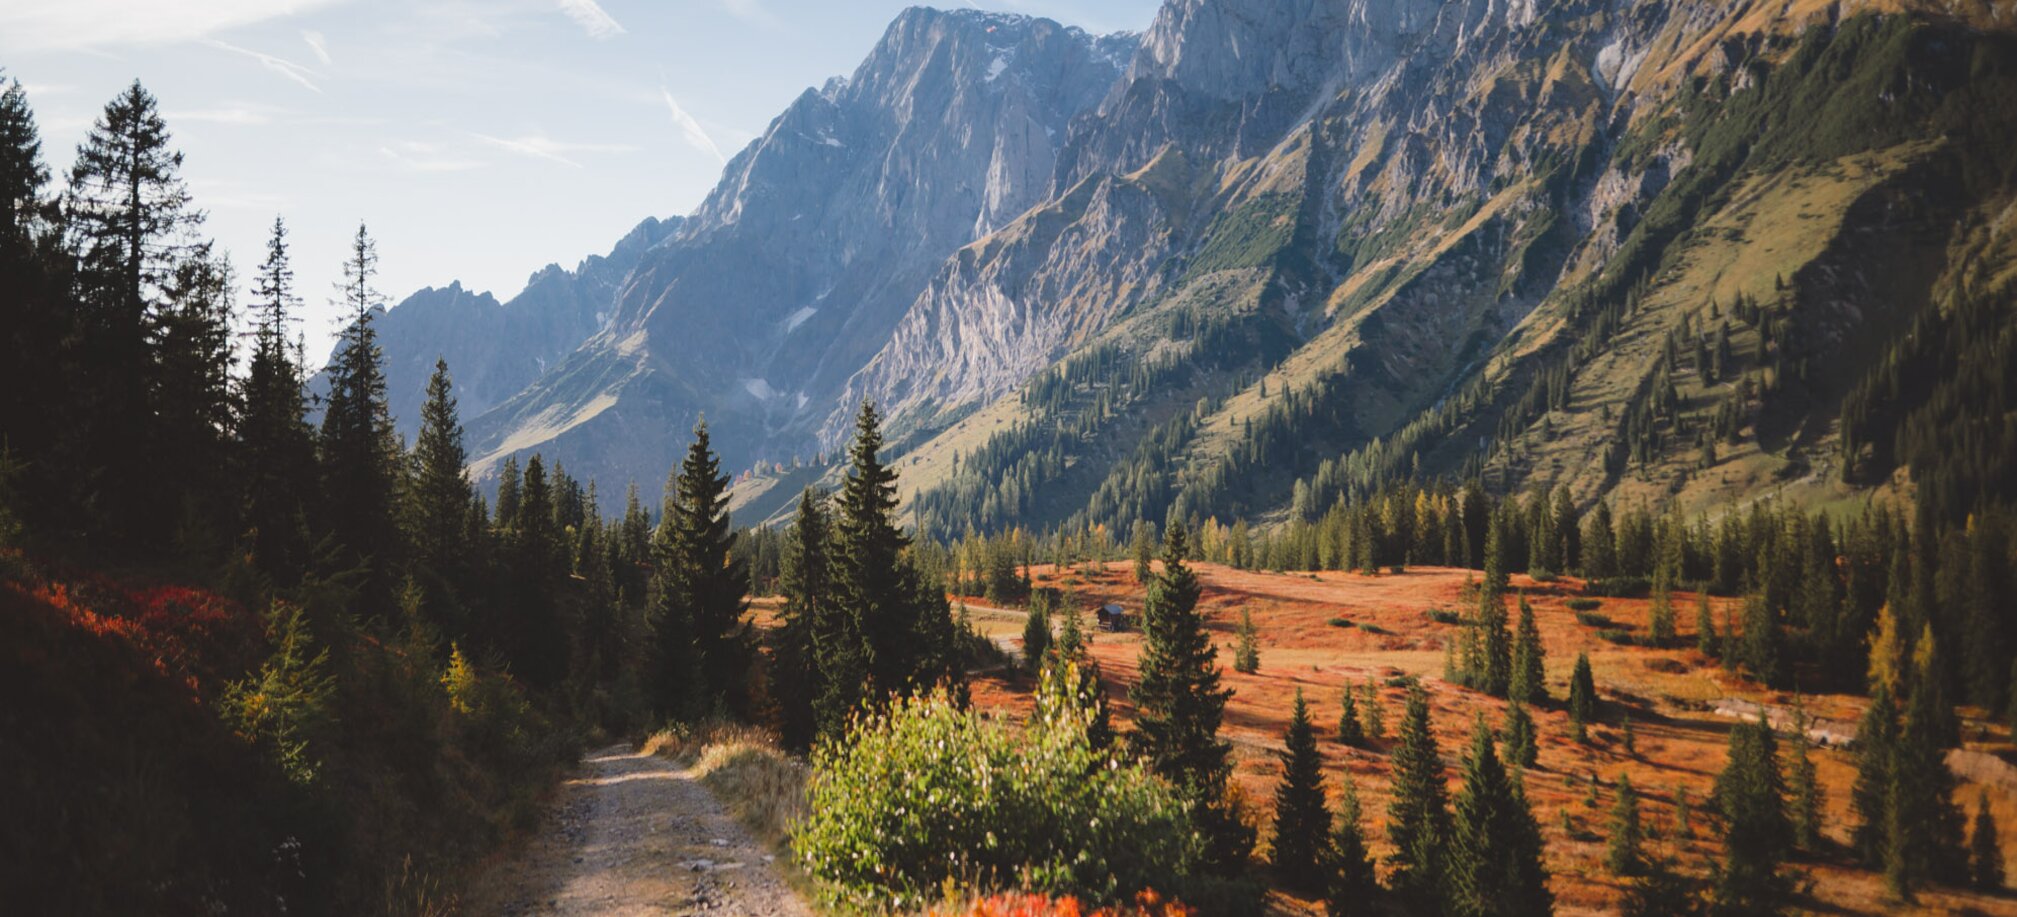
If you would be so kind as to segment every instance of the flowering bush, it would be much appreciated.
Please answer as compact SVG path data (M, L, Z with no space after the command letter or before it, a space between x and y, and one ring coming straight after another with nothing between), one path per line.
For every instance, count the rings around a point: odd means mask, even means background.
M1044 704L1036 721L1018 728L959 707L943 692L896 702L888 712L858 720L845 742L817 749L808 792L810 815L794 832L794 851L834 903L863 907L912 908L957 886L979 889L1023 888L1099 902L1115 902L1157 883L1166 885L1193 872L1202 848L1177 794L1137 765L1125 764L1093 749L1085 736L1091 713L1081 704Z

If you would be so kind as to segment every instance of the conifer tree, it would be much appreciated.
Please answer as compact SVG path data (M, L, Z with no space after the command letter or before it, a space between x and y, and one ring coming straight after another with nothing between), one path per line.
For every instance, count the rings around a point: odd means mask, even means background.
M1448 913L1456 915L1546 915L1552 913L1553 897L1547 886L1547 874L1541 860L1542 844L1538 827L1519 788L1512 781L1497 756L1490 727L1481 712L1474 727L1471 750L1465 762L1464 787L1457 797L1448 851Z
M1625 876L1636 874L1642 866L1642 832L1637 794L1627 773L1620 776L1611 813L1606 856L1606 866L1614 875Z
M857 629L871 698L921 690L959 674L952 661L950 612L936 586L925 582L903 556L910 539L895 525L896 472L882 461L881 417L872 403L864 401L856 421L856 435L850 447L851 467L838 495L834 523L834 581L836 602Z
M829 551L829 526L823 499L810 486L802 493L794 521L787 533L780 571L780 590L783 595L782 624L777 633L776 693L780 724L780 739L787 749L808 749L817 736L838 734L847 713L858 701L859 680L851 679L845 688L830 683L820 665L820 644L857 646L859 637L834 618ZM832 703L832 709L822 709L822 700Z
M1776 913L1788 892L1787 883L1778 871L1790 843L1791 828L1785 813L1784 790L1772 730L1761 720L1757 722L1740 722L1731 729L1728 764L1716 780L1714 797L1723 819L1725 855L1717 877L1715 900L1719 910L1736 913Z
M1334 866L1326 896L1326 910L1329 917L1347 917L1368 912L1378 907L1380 891L1374 864L1363 833L1361 807L1350 771L1343 773L1337 818L1330 837L1332 861Z
M1697 638L1697 649L1706 656L1713 658L1717 655L1720 644L1714 623L1712 611L1707 593L1704 591L1698 595L1696 622Z
M1944 762L1950 745L1945 735L1952 708L1942 708L1940 694L1931 686L1942 674L1932 653L1920 656L1926 665L1916 670L1901 729L1893 747L1888 822L1885 838L1885 873L1892 892L1904 900L1911 900L1915 891L1931 881L1960 881L1966 878L1966 856L1962 846L1964 818L1952 801L1955 778ZM1931 636L1921 638L1930 644Z
M1445 845L1451 842L1451 823L1440 757L1430 725L1427 694L1418 682L1411 684L1397 744L1391 756L1393 774L1388 809L1387 835L1394 848L1390 887L1411 906L1419 910L1433 910L1442 899L1446 877Z
M1821 820L1821 793L1816 766L1811 757L1811 740L1808 735L1810 723L1803 707L1796 698L1793 726L1789 740L1787 778L1793 846L1804 851L1815 851L1819 845Z
M1598 700L1592 672L1587 654L1579 654L1570 682L1569 711L1574 736L1577 742L1587 742L1587 726L1596 720L1598 709Z
M437 359L421 414L422 423L411 454L412 485L408 492L406 517L414 564L441 585L460 582L466 518L474 492L466 471L467 456L446 360Z
M1482 589L1477 623L1480 645L1478 657L1478 669L1470 674L1469 680L1472 686L1488 694L1500 697L1508 696L1514 677L1513 641L1507 625L1506 611L1502 595L1487 588Z
M1355 696L1355 688L1348 683L1341 693L1342 706L1338 727L1338 742L1348 746L1360 746L1366 744L1366 738Z
M1150 583L1153 572L1152 563L1155 549L1152 525L1145 520L1138 520L1133 529L1133 571L1137 583L1145 587Z
M1050 647L1051 637L1050 610L1051 602L1047 593L1035 593L1032 597L1025 623L1022 640L1025 666L1033 673L1040 671Z
M1765 596L1760 593L1752 593L1745 600L1745 620L1740 643L1742 661L1755 677L1769 686L1782 686L1786 679L1783 639L1777 617Z
M26 241L37 226L46 216L44 199L49 174L41 156L41 138L24 89L18 80L13 80L0 95L0 243L11 245Z
M1281 755L1283 775L1275 791L1275 833L1271 863L1284 883L1295 890L1321 889L1322 871L1327 859L1325 845L1331 822L1322 784L1322 763L1302 693L1298 690L1292 710L1292 718L1285 737L1285 748Z
M1363 684L1363 692L1359 706L1363 721L1365 736L1370 741L1377 741L1384 738L1385 711L1379 687L1373 678L1369 677Z
M1514 766L1521 769L1532 768L1538 761L1538 739L1536 726L1525 705L1516 701L1508 706L1505 728L1505 752L1507 760Z
M1236 632L1235 670L1245 674L1257 673L1260 664L1256 629L1253 624L1249 610L1243 608L1241 619Z
M288 331L300 302L294 286L285 223L276 217L267 247L267 256L252 281L254 343L239 390L240 415L237 426L236 475L241 485L240 516L257 566L284 586L292 583L308 560L310 495L316 491L314 434L307 422L301 368L289 353Z
M1880 680L1873 684L1872 697L1859 726L1856 754L1858 770L1852 793L1852 808L1859 819L1852 835L1852 845L1865 866L1880 867L1885 863L1891 806L1897 738L1897 710L1889 687Z
M1675 789L1675 831L1678 836L1685 838L1693 838L1692 821L1693 803L1686 787L1682 786Z
M1201 586L1185 562L1189 548L1185 526L1175 521L1168 527L1163 554L1163 570L1152 580L1145 605L1138 681L1130 693L1138 711L1133 743L1152 769L1191 798L1212 867L1223 872L1235 872L1249 855L1253 844L1252 830L1241 823L1226 799L1227 782L1231 774L1230 746L1217 737L1229 690L1221 688L1215 653L1196 608Z
M1507 696L1517 704L1541 703L1547 700L1545 681L1545 649L1541 641L1532 608L1523 593L1520 599L1520 614L1517 634L1513 649L1511 679Z
M2003 861L1996 822L1990 810L1988 796L1985 789L1979 793L1970 846L1970 879L1974 888L1987 892L2002 891L2005 881Z
M344 266L343 305L349 312L329 374L329 390L320 433L324 524L351 565L367 565L370 569L364 594L367 605L390 603L390 559L399 556L395 504L400 478L400 453L387 403L382 353L377 343L375 319L381 308L381 296L371 283L377 273L378 255L366 228L360 224Z
M1675 615L1672 603L1672 594L1675 584L1678 558L1673 557L1674 551L1662 549L1655 568L1651 590L1652 599L1649 617L1649 637L1656 646L1666 646L1671 644L1675 636Z
M1076 679L1079 703L1086 708L1087 720L1086 731L1089 746L1097 752L1106 752L1112 745L1114 736L1111 723L1111 713L1102 683L1099 663L1090 655L1077 611L1066 601L1060 605L1063 623L1057 640L1053 642L1048 657L1050 666L1069 666Z
M694 684L699 694L687 699L691 711L704 714L718 706L744 714L749 709L745 678L753 656L748 625L742 620L749 580L742 560L731 551L734 539L726 506L728 478L722 474L704 422L696 424L693 440L668 493L663 527L668 536L661 574L661 624L674 625L660 636L662 661L683 660L695 670L688 673L667 673L661 684Z

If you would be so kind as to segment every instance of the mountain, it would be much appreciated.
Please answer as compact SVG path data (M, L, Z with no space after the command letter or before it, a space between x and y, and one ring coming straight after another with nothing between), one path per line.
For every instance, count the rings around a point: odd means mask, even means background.
M857 370L889 340L892 329L949 255L1012 220L1044 198L1071 120L1101 100L1133 53L1132 36L1098 37L1045 20L968 11L944 12L918 8L901 13L854 75L803 94L727 166L721 182L676 232L638 264L618 295L610 324L535 383L470 425L480 472L512 453L538 450L559 458L571 471L611 482L633 480L652 492L694 423L703 413L730 466L814 451L813 433Z
M426 385L438 357L447 360L463 417L475 417L520 391L609 322L618 288L645 253L676 230L682 218L645 219L615 244L606 256L588 256L571 271L552 263L533 274L519 294L501 305L491 293L466 290L460 283L417 291L384 313L377 322L387 377L388 400L399 432L410 441L418 429ZM327 392L327 379L320 374L311 382L314 392Z
M884 406L913 520L941 533L1009 525L1121 527L1146 517L1301 519L1414 474L1482 478L1499 491L1562 487L1583 508L1604 497L1705 507L1772 493L1814 504L1912 483L1892 445L1919 397L1873 375L1938 357L1897 352L1906 331L1992 321L1962 307L2007 294L2017 257L2005 225L2017 185L2017 46L2006 4L1968 0L1169 0L1144 34L1096 37L1037 18L914 9L901 14L854 75L803 95L729 165L714 193L622 281L609 323L540 377L471 424L480 472L511 454L542 450L583 475L653 487L703 414L731 467L753 468L734 496L745 521L767 518L831 471L797 459L841 446L862 398Z

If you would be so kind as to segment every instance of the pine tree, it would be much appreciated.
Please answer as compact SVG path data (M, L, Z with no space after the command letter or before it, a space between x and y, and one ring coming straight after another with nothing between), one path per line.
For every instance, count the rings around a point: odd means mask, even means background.
M1377 909L1380 891L1374 864L1363 833L1361 809L1355 783L1347 770L1343 775L1337 818L1329 840L1334 867L1326 897L1326 910L1329 917L1346 917Z
M1130 693L1137 709L1133 744L1153 770L1190 797L1214 869L1230 873L1238 870L1253 848L1252 830L1243 825L1226 800L1227 782L1231 774L1230 745L1217 738L1225 704L1232 692L1221 688L1215 653L1196 608L1201 586L1184 561L1189 549L1186 530L1179 522L1168 527L1163 555L1163 569L1151 582L1145 604L1138 681Z
M1598 712L1598 700L1592 672L1587 654L1579 654L1570 682L1569 711L1574 736L1577 742L1588 742L1587 726L1596 720Z
M1656 859L1647 865L1640 876L1628 885L1619 907L1623 917L1696 917L1710 911L1703 900L1701 882L1675 872L1666 860Z
M1256 629L1253 624L1249 610L1242 608L1242 616L1236 632L1235 670L1245 674L1257 673L1260 664Z
M18 80L13 80L0 95L0 241L10 245L25 241L47 215L43 198L49 178L48 170L41 157L41 138L24 89Z
M1427 695L1419 683L1409 685L1408 700L1397 744L1391 755L1392 768L1387 833L1394 849L1390 887L1417 910L1433 910L1442 897L1446 878L1445 845L1451 842L1451 823L1440 757L1430 725Z
M1370 741L1377 741L1384 738L1384 706L1379 687L1370 676L1363 684L1363 692L1359 706L1363 720L1365 737Z
M1783 637L1776 615L1764 595L1754 593L1745 600L1745 621L1741 637L1741 654L1743 663L1757 679L1770 686L1782 686L1786 679Z
M228 261L207 242L190 246L166 279L163 305L155 311L150 336L153 355L150 391L155 435L150 463L165 510L174 514L176 544L188 558L203 562L217 555L235 519L226 518L231 507L224 495L234 489L226 474L226 433L234 420L232 326L236 285Z
M859 630L870 697L910 693L958 676L951 647L945 645L952 625L941 591L924 581L903 557L910 540L895 526L896 474L879 456L884 443L880 416L873 404L865 401L857 417L855 438L850 448L851 468L838 495L834 532L835 597L840 608ZM922 602L936 592L936 602Z
M828 681L820 664L820 646L856 646L860 637L834 618L829 551L829 525L823 499L810 486L802 493L781 562L780 589L783 595L782 624L777 633L775 693L779 712L781 742L789 749L802 750L810 747L817 736L838 736L847 714L858 702L859 681L851 679L843 686Z
M1545 680L1545 649L1540 638L1532 608L1523 594L1520 600L1520 613L1517 636L1513 647L1511 680L1507 697L1519 704L1544 703L1547 699Z
M719 458L714 454L704 421L694 428L694 438L667 495L663 527L668 535L665 555L661 558L660 623L666 626L659 639L662 661L694 666L693 672L663 672L661 682L670 693L677 684L696 684L697 695L686 699L687 709L704 714L720 706L734 712L748 712L745 676L752 660L751 634L742 618L749 580L743 561L732 552L734 537L726 507L728 478L720 473ZM670 695L661 695L662 702L672 703Z
M1366 744L1366 737L1355 696L1355 689L1349 683L1343 688L1341 700L1342 704L1338 728L1338 742L1348 746L1361 746Z
M1731 729L1728 764L1716 780L1714 798L1723 818L1725 855L1718 874L1715 898L1719 910L1735 913L1776 913L1788 892L1787 883L1778 871L1790 844L1791 827L1786 818L1782 777L1777 763L1776 744L1770 727L1763 722L1740 722Z
M1811 757L1810 721L1796 696L1793 727L1789 740L1787 778L1793 846L1804 851L1818 850L1821 821L1821 792L1816 767Z
M350 563L371 566L365 595L368 601L389 598L389 559L398 556L395 500L399 479L399 450L387 404L382 352L377 343L374 321L380 309L380 295L372 286L379 259L365 226L360 225L344 268L343 304L350 312L328 372L330 381L319 441L323 486L323 523Z
M1675 615L1672 603L1672 593L1678 573L1677 569L1678 561L1674 551L1663 547L1655 568L1651 590L1652 594L1651 609L1649 615L1649 637L1656 646L1666 646L1671 644L1675 637ZM1666 535L1662 541L1671 540L1674 536Z
M1448 913L1455 915L1546 915L1552 913L1553 897L1547 886L1547 874L1541 860L1542 846L1539 830L1518 787L1512 782L1497 756L1490 727L1481 712L1474 727L1471 750L1465 762L1465 785L1457 797L1448 853Z
M1331 820L1322 785L1322 763L1302 693L1298 690L1292 710L1292 719L1285 737L1285 749L1281 754L1283 775L1275 793L1275 835L1273 843L1272 863L1278 875L1288 887L1306 891L1320 888L1326 857L1325 843Z
M463 542L467 516L474 491L466 472L467 458L452 385L445 360L437 359L421 414L422 423L411 454L412 484L407 493L406 519L413 563L441 587L453 583L459 585L464 567Z
M1642 866L1642 832L1637 792L1631 784L1629 774L1622 774L1619 779L1611 814L1606 856L1606 866L1614 875L1625 876L1636 874Z
M202 221L180 176L182 155L170 149L170 135L155 98L136 81L108 103L81 145L69 177L64 213L78 256L77 366L74 381L80 389L69 453L61 460L79 470L91 527L119 551L146 551L168 542L169 529L179 517L174 488L164 487L152 472L162 457L154 390L157 383L151 341L168 306L168 291L177 268L188 257L192 234Z
M1536 726L1525 705L1516 701L1509 705L1506 717L1505 732L1505 754L1508 761L1517 768L1524 769L1535 766L1538 759L1538 739Z
M267 247L267 256L253 280L254 345L239 390L240 415L237 426L236 475L241 484L241 520L257 566L282 585L291 584L308 563L310 495L316 490L314 433L307 422L301 368L290 356L287 338L293 312L301 303L294 290L285 223L276 217Z
M1675 789L1675 832L1677 836L1685 838L1693 838L1692 822L1693 804L1686 787L1682 786Z
M1088 746L1102 754L1110 749L1114 736L1111 723L1111 713L1102 683L1099 663L1090 656L1077 611L1067 601L1060 604L1063 622L1058 638L1050 648L1047 665L1054 667L1068 666L1076 679L1078 702L1085 709Z
M1934 683L1945 674L1931 652L1920 655L1921 666L1915 670L1905 716L1892 755L1890 803L1885 841L1885 873L1892 892L1904 900L1911 900L1916 889L1935 881L1959 882L1965 879L1967 870L1963 840L1964 818L1952 801L1955 777L1945 764L1951 708L1945 707ZM1921 640L1930 645L1930 633Z
M1482 589L1477 624L1480 642L1479 669L1471 674L1471 685L1488 694L1500 697L1507 697L1515 677L1513 641L1508 628L1503 596L1487 588Z
M1712 610L1706 591L1698 595L1696 622L1698 650L1706 656L1713 658L1717 655L1720 644L1714 624Z
M1047 592L1033 595L1025 622L1022 640L1025 666L1033 673L1041 670L1051 642L1050 603Z
M1133 569L1136 582L1145 587L1149 584L1153 575L1154 537L1151 524L1144 520L1138 520L1133 529Z
M1858 770L1852 793L1852 808L1859 819L1852 836L1852 845L1865 866L1882 867L1886 859L1898 736L1897 710L1890 690L1881 680L1874 683L1871 700L1860 724L1856 749Z
M1970 845L1970 879L1974 888L1989 893L2003 890L2005 876L1997 826L1990 809L1988 796L1985 789L1979 793L1977 811L1974 821L1972 839Z

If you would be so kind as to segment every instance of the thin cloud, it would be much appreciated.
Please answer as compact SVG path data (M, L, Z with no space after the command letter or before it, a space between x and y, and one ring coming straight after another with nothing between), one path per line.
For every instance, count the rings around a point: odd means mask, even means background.
M223 31L332 5L343 0L176 0L172 2L133 2L129 0L58 0L54 2L0 2L0 48L45 50L132 45L162 45L202 38Z
M557 0L559 9L591 38L606 39L625 33L625 29L594 0Z
M681 107L668 89L661 87L662 98L669 110L673 122L679 129L685 142L696 150L710 154L722 164L726 164L726 158L718 146L701 124Z
M410 171L428 173L442 173L467 171L484 165L478 160L446 156L441 146L437 144L412 141L394 141L379 148L380 154L397 165Z
M766 26L775 26L779 24L778 18L763 4L762 0L720 0L721 6L731 14L748 22Z
M206 43L216 48L238 54L252 59L260 63L263 67L308 89L318 93L323 92L310 78L313 72L300 65L276 56L238 46L216 39L207 39Z
M304 30L300 33L304 42L308 45L322 65L328 66L334 63L327 49L326 40L322 32L310 30Z
M512 138L502 138L479 133L472 133L473 137L502 149L529 157L546 160L578 168L582 165L573 159L569 158L569 154L590 153L621 153L634 152L638 149L632 145L576 143L556 140L539 134L533 134Z
M264 125L271 123L271 119L266 113L246 107L233 106L229 107L170 111L164 117L170 122L190 122L246 126Z

